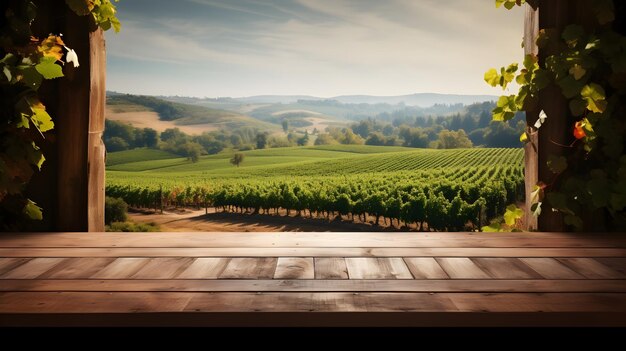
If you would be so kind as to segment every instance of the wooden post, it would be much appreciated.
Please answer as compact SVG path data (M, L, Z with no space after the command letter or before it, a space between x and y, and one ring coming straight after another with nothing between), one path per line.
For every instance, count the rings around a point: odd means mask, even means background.
M533 132L533 127L539 116L540 111L537 107L532 110L526 111L528 141L525 147L525 165L524 169L525 181L525 224L526 230L533 231L538 229L538 222L536 217L532 215L531 207L532 205L530 196L539 180L538 169L538 134ZM539 30L539 11L526 4L524 38L524 47L525 55L531 54L538 55L538 48L536 44L536 40Z
M88 156L88 214L88 232L104 232L105 173L105 146L102 140L105 124L106 84L106 51L104 33L101 28L89 34L90 52L90 94L89 117Z
M40 231L63 231L80 232L104 230L104 146L101 141L104 124L106 62L105 57L104 34L95 26L90 16L79 16L69 9L64 0L34 0L38 10L37 18L33 24L34 34L39 37L46 37L49 33L62 34L66 45L77 52L81 66L76 68L71 64L65 64L63 70L65 77L55 80L45 81L38 93L55 123L55 128L41 145L47 160L41 173L36 173L28 187L28 195L44 208L44 221L35 225L33 229Z

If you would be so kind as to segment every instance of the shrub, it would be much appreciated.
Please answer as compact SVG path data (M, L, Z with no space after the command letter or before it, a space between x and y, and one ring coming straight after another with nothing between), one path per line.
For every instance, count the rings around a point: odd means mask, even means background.
M127 219L128 204L125 201L119 198L106 197L105 202L105 224L109 225L114 222L125 222Z
M160 231L160 227L155 223L144 223L122 222L114 222L106 226L106 231L109 232L156 232Z

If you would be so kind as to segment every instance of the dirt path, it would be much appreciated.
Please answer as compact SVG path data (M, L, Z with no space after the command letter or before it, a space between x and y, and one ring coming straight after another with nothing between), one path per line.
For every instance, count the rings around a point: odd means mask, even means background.
M195 211L187 210L175 212L167 211L163 214L151 212L130 212L128 217L135 222L146 223L152 222L160 225L162 231L175 232L197 231L214 232L279 232L283 231L298 232L335 232L386 231L398 231L399 229L360 223L355 223L337 220L331 221L298 217L225 213L215 213L215 209L209 209L209 214L205 214L204 210Z

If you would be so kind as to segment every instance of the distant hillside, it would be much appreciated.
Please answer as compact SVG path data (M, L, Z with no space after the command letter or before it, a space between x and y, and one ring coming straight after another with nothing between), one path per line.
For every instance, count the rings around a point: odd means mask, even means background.
M234 129L244 127L250 127L262 130L276 130L278 126L252 118L236 112L202 106L169 101L156 97L125 94L108 93L106 118L112 120L122 121L141 128L150 127L160 131L169 128L178 127L188 134L199 134L205 131L224 129Z
M444 104L449 105L462 104L467 105L480 102L489 101L496 101L498 97L490 95L464 95L446 94L423 93L417 94L395 96L348 95L328 98L323 98L308 96L274 96L270 95L262 96L257 96L232 99L247 103L276 103L289 104L304 100L312 101L325 100L334 100L342 103L351 104L388 104L392 105L403 104L410 106L429 107Z

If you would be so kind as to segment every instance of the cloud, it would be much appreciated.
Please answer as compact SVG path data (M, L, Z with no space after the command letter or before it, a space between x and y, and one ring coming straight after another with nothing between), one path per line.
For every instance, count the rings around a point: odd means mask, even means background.
M522 17L519 11L510 13L495 9L492 2L449 0L444 4L434 0L390 0L383 2L368 0L185 0L187 4L204 5L193 9L193 16L186 10L164 12L158 16L135 18L125 21L123 32L109 41L109 54L115 58L151 63L172 71L192 67L215 72L206 76L207 84L196 83L199 97L212 90L217 95L237 95L237 87L260 94L282 92L302 93L322 96L363 93L386 95L422 91L477 93L495 93L482 82L482 73L492 66L507 64L521 58ZM207 13L203 15L202 8L207 8ZM219 92L227 87L232 90Z

